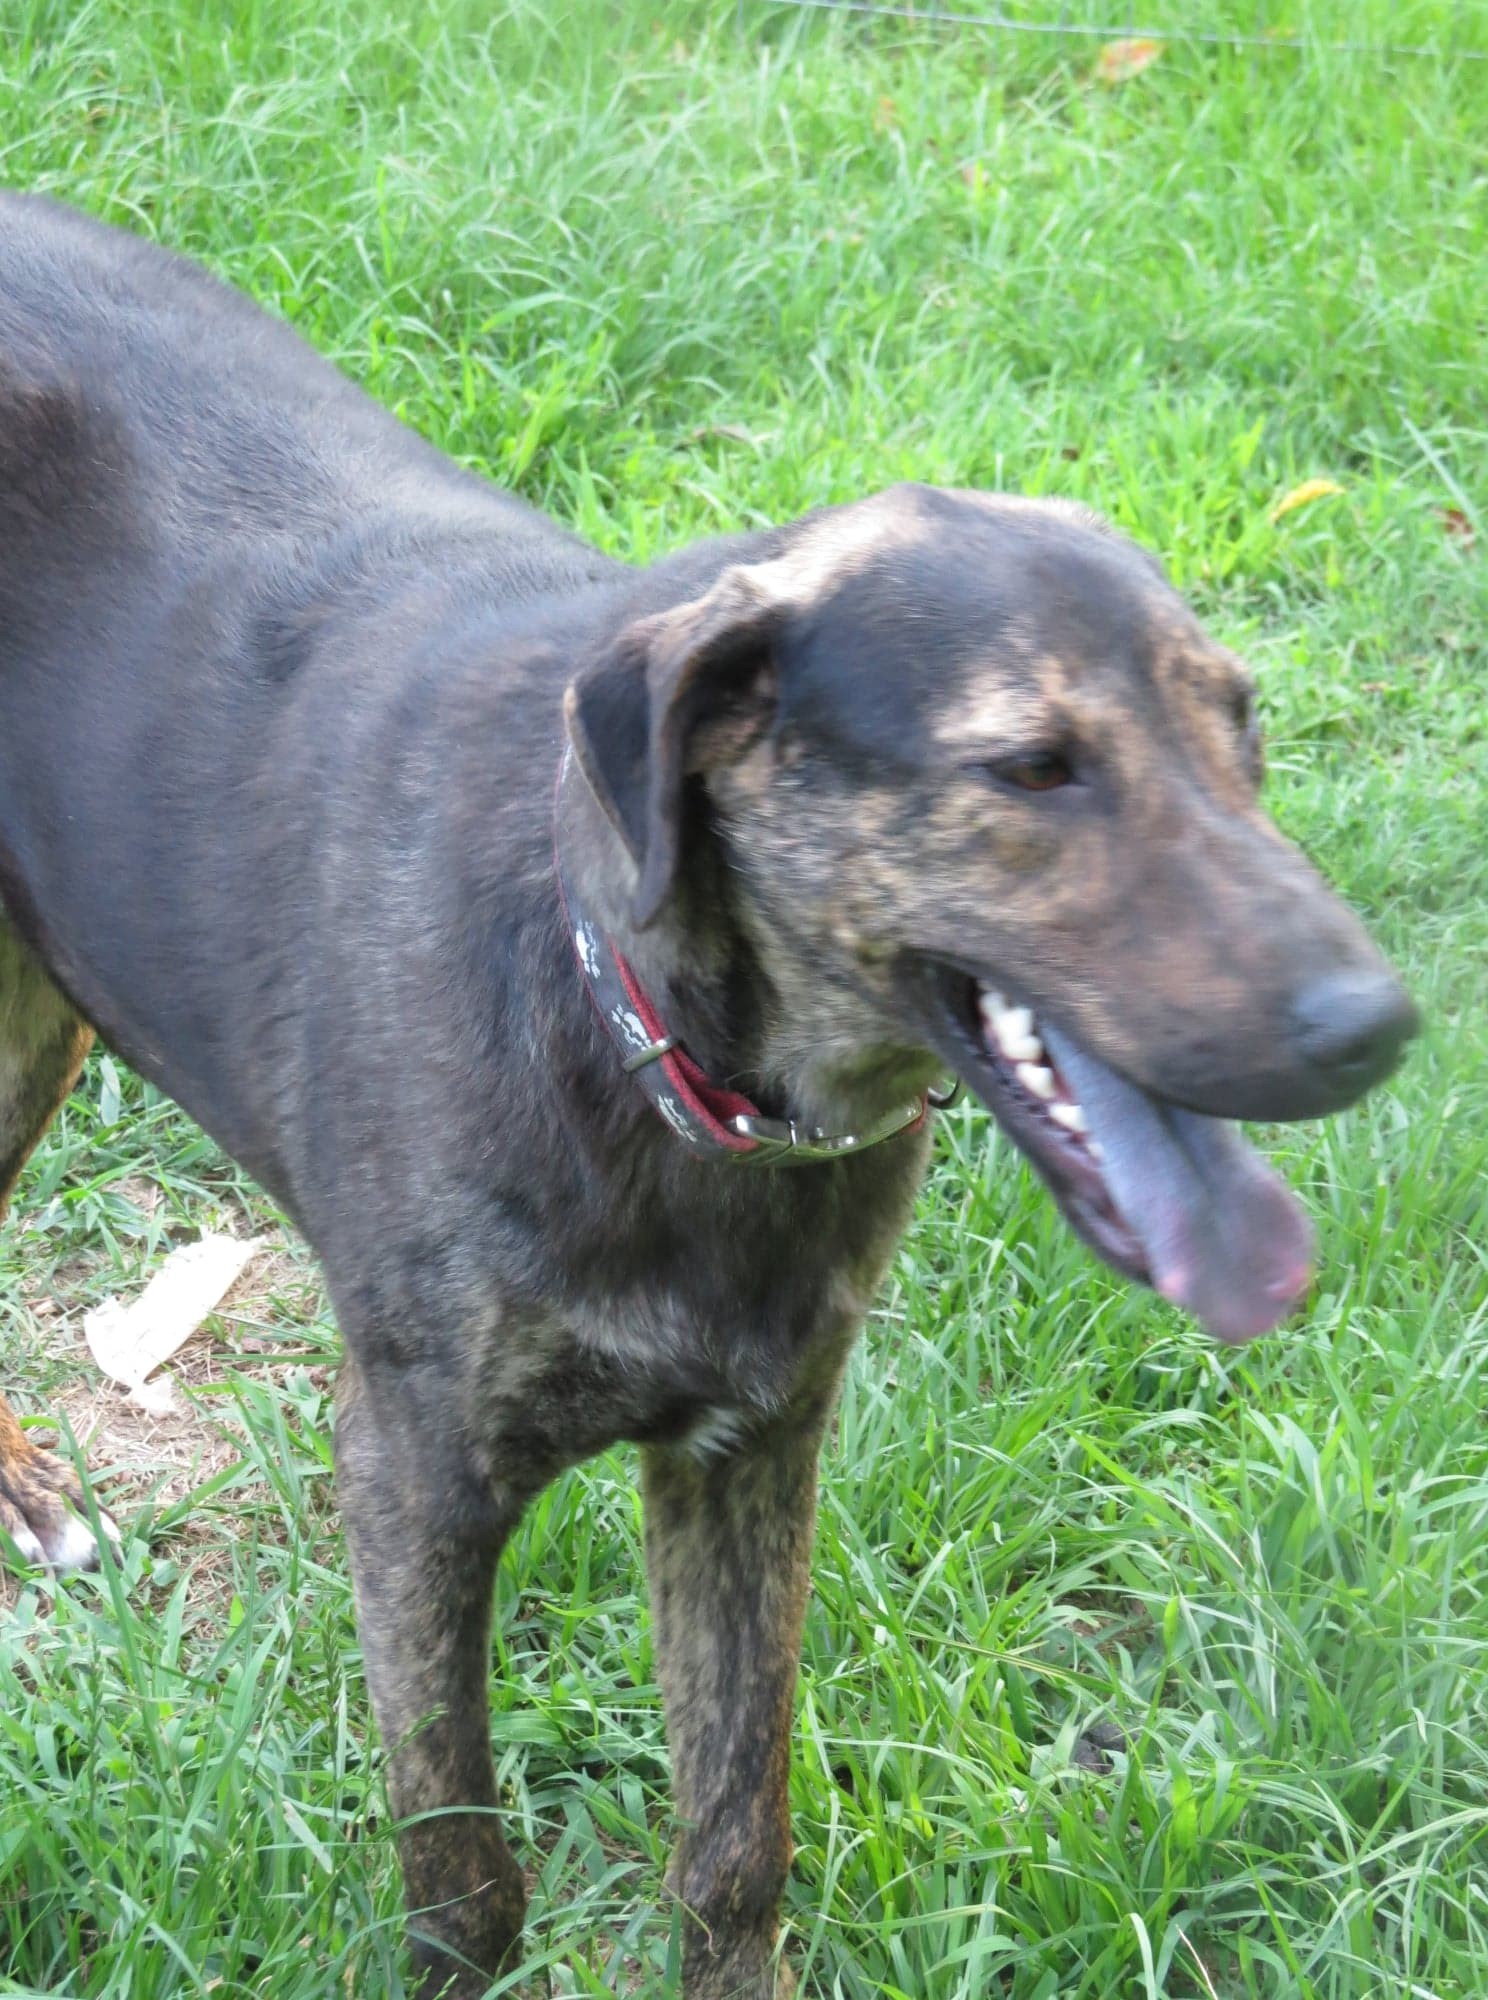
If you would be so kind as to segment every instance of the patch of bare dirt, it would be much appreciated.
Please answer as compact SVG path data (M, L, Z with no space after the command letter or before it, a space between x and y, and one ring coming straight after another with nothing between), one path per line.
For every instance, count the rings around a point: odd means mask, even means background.
M243 1458L243 1427L235 1399L221 1390L232 1376L259 1377L270 1384L292 1367L306 1369L314 1386L328 1389L331 1377L324 1292L313 1263L279 1236L254 1257L222 1301L151 1382L171 1378L175 1406L163 1414L148 1410L98 1369L84 1339L81 1309L59 1315L49 1300L26 1300L26 1316L36 1348L65 1371L65 1386L46 1399L45 1414L66 1420L90 1468L97 1497L126 1532L147 1502L157 1514ZM193 1595L210 1600L228 1569L225 1541L237 1535L237 1515L231 1503L185 1519L171 1528L170 1551L193 1569ZM263 1540L268 1513L253 1510L254 1531ZM142 1289L150 1273L144 1271L128 1296ZM307 1534L325 1524L305 1522Z

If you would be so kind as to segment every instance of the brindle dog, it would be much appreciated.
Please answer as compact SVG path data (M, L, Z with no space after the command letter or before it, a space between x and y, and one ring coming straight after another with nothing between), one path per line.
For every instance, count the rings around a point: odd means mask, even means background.
M1290 1197L1223 1120L1309 1118L1343 1106L1390 1069L1414 1023L1410 1004L1354 919L1260 812L1251 683L1138 549L1064 506L908 487L632 569L601 555L407 433L277 323L188 263L38 199L0 199L0 897L0 1184L7 1188L75 1076L93 1030L188 1109L293 1216L321 1258L345 1338L335 1448L361 1627L420 1959L466 1997L517 1952L524 1886L498 1827L487 1701L493 1572L519 1511L557 1472L623 1438L641 1445L653 1621L674 1762L688 2000L783 1993L776 1910L788 1864L787 1757L820 1445L847 1354L903 1226L930 1147L925 1094L950 1071L979 1093L1095 1249L1236 1341L1280 1322L1305 1295L1309 1236ZM76 1561L87 1540L66 1480L6 1416L0 1423L0 1516L26 1551Z

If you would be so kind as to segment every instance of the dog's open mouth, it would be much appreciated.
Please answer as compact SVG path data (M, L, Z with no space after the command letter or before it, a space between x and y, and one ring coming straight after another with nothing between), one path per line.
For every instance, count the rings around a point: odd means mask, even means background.
M1228 1121L1202 1116L1151 1095L1104 1065L1072 1039L990 985L943 967L937 976L941 1028L938 1046L1044 1178L1072 1226L1107 1262L1189 1310L1221 1341L1244 1342L1278 1325L1301 1302L1311 1281L1311 1227L1292 1193Z

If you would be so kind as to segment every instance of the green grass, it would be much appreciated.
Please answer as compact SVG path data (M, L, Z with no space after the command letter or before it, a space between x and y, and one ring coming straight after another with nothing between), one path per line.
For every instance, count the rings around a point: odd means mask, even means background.
M1213 623L1261 668L1272 744L1270 801L1405 965L1433 1026L1396 1081L1333 1125L1270 1135L1322 1225L1323 1280L1305 1323L1234 1357L1094 1268L975 1110L945 1119L937 1169L852 1372L827 1470L795 1770L791 1944L811 1996L1482 2000L1488 1982L1488 518L1488 68L1460 61L1170 49L1121 89L1091 85L1092 49L1038 38L845 25L762 5L516 6L449 0L401 9L331 0L11 0L0 14L0 171L191 250L295 323L412 424L628 557L913 476L1082 495L1161 550ZM328 1479L327 1319L286 1293L205 1407L243 1426L243 1445L195 1498L147 1513L116 1574L49 1596L27 1583L0 1637L0 1991L137 1999L404 1994L398 1890ZM560 1994L663 1993L676 1940L657 1900L669 1831L662 1725L641 1586L634 1464L617 1454L544 1496L503 1570L493 1680L498 1754L516 1837L534 1872L532 1959ZM33 1165L0 1253L0 1362L34 1409L75 1369L66 1338L90 1299L138 1280L168 1242L257 1198L179 1113L100 1060ZM1362 25L1488 44L1484 7L1301 2L1270 14L1323 38ZM1272 523L1277 497L1310 476L1345 489ZM1106 1774L1072 1754L1095 1722L1119 1731Z

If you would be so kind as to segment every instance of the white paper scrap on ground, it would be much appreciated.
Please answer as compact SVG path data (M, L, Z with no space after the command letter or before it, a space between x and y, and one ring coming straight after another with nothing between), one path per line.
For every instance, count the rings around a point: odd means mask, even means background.
M153 1414L163 1414L175 1407L169 1378L153 1384L146 1379L183 1344L228 1291L251 1259L269 1242L266 1236L243 1240L223 1235L204 1234L199 1241L173 1249L140 1295L129 1304L112 1298L85 1316L84 1334L96 1363L105 1374L128 1389L139 1404Z

